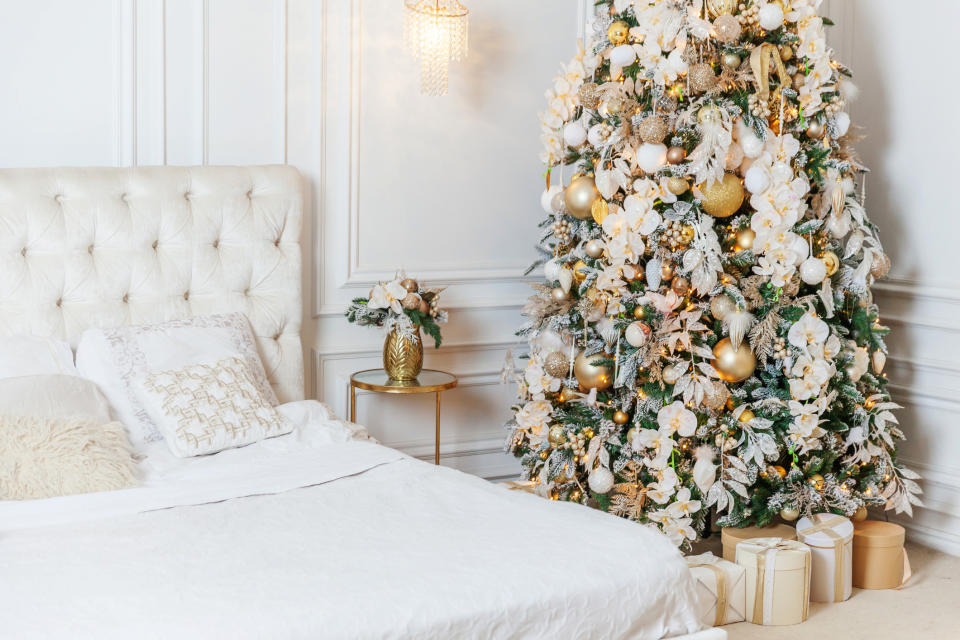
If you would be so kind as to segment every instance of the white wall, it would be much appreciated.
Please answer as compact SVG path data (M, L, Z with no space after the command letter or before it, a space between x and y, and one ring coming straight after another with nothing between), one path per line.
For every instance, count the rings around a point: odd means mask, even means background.
M894 266L889 280L877 286L882 321L892 329L889 375L894 398L906 407L898 416L909 439L902 451L902 459L924 476L925 508L918 509L912 521L896 519L909 527L911 538L960 555L960 431L957 426L960 397L960 256L956 246L960 225L952 192L956 184L955 150L960 143L960 131L954 123L957 92L948 62L956 37L953 27L960 19L960 5L950 0L929 0L915 6L892 0L832 0L826 11L838 24L829 31L841 59L850 65L862 94L851 111L865 138L857 146L872 172L867 180L867 210L878 226Z
M0 166L215 164L291 163L306 177L309 202L304 233L304 341L309 392L346 414L349 373L380 366L381 333L348 325L341 315L346 303L400 267L431 284L449 286L444 298L452 316L439 352L429 347L425 364L459 374L461 387L443 395L443 462L490 477L513 476L520 467L501 450L514 389L500 384L499 373L507 347L514 346L520 306L528 289L521 276L534 255L541 188L537 112L543 108L543 94L561 63L573 55L588 0L469 0L471 48L469 59L451 68L450 95L437 99L418 95L418 66L402 52L402 0L33 0L29 1L0 3L0 82L6 88L0 107ZM433 397L385 397L362 393L358 398L359 419L386 443L432 459Z

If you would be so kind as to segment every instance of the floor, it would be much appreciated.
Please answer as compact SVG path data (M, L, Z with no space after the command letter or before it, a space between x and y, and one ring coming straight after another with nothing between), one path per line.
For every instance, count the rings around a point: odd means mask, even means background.
M960 638L960 558L950 556L916 545L907 544L907 548L913 571L912 579L900 590L875 591L854 589L851 599L844 603L834 604L811 603L810 616L804 624L788 627L766 627L745 623L724 626L730 640L790 640L794 639L841 640L928 640L955 640Z

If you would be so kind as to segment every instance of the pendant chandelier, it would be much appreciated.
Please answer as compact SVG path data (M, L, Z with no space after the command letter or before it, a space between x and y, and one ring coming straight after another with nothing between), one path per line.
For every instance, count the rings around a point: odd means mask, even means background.
M419 60L421 73L421 93L428 95L437 96L446 95L448 88L448 68L451 60L458 61L465 59L468 53L468 9L456 0L405 0L404 41L406 50Z

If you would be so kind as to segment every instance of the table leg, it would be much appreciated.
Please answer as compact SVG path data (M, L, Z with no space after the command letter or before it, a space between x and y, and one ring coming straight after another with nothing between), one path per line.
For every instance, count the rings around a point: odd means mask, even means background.
M349 418L350 422L356 422L356 389L352 383L350 385L350 405Z
M435 441L435 464L440 465L440 394L439 390L436 394L436 411L435 424L436 428Z

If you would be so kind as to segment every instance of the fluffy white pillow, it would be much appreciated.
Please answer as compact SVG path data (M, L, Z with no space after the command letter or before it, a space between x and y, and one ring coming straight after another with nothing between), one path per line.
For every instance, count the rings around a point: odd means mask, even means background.
M241 312L220 315L200 316L153 325L129 326L111 329L91 329L82 334L77 351L77 368L81 375L95 382L109 401L114 417L127 426L134 449L145 452L151 443L159 443L164 437L143 406L137 390L149 372L178 369L191 365L212 362L235 356L243 361L249 370L254 385L267 405L276 406L277 399L268 382L248 321Z
M32 416L42 418L71 418L86 419L98 424L110 422L109 404L92 381L73 375L32 375L12 378L0 379L0 415L9 415Z
M293 425L281 416L274 407L264 400L246 363L238 357L231 357L209 364L194 364L176 369L152 372L146 375L138 389L149 415L158 426L171 452L180 458L214 453L224 449L243 446L268 438L289 433Z
M102 424L83 418L51 418L36 416L18 416L0 415L0 500L36 499L127 488L136 485L135 464L123 425L117 422Z
M54 339L28 336L0 337L0 379L14 377L53 374L77 375L72 350L66 342Z

